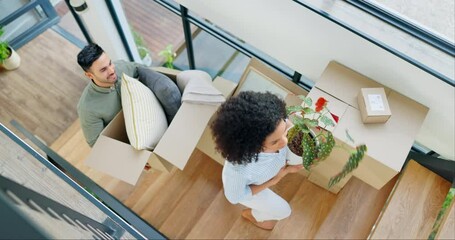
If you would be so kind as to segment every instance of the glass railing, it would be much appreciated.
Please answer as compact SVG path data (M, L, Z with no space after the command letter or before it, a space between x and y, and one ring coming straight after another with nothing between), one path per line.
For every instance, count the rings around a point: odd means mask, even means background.
M55 226L62 228L73 228L66 234L77 234L67 236L91 236L102 239L129 239L133 238L146 239L166 239L166 237L138 216L114 197L73 166L15 121L10 123L25 136L26 142L0 123L0 152L2 156L0 160L2 189L0 193L3 207L7 207L12 217L23 216L23 221L27 222L46 237L57 238L65 237L68 235L58 235L59 231L54 230ZM38 237L41 235L32 235Z

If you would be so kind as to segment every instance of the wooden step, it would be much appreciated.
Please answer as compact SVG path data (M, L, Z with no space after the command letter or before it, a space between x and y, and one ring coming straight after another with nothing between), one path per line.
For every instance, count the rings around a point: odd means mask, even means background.
M411 159L408 163L386 205L382 215L378 220L374 230L371 235L371 239L427 239L431 232L434 223L451 184L441 177Z
M444 216L437 235L436 234L436 239L455 239L455 199L452 198L452 200L449 206L446 210L445 216ZM455 192L455 188L452 188L450 191Z
M105 189L115 196L153 226L170 238L221 239L226 238L233 239L238 238L269 239L355 238L365 239L368 235L395 183L395 179L380 190L376 190L360 180L353 177L340 192L336 195L310 182L304 174L290 174L271 189L290 203L293 212L290 217L279 222L273 231L266 231L258 228L241 217L241 210L246 208L240 205L233 205L227 202L222 189L221 176L222 166L198 150L195 150L189 162L183 171L175 169L169 173L151 172L142 174L137 186L131 186L104 174L95 171L87 167L83 163L85 156L90 150L86 143L77 120L52 146L53 149Z
M338 193L337 200L331 211L324 221L314 239L366 239L370 233L371 229L378 217L397 180L398 176L396 176L383 187L379 190L376 189L355 177L352 177L343 189Z

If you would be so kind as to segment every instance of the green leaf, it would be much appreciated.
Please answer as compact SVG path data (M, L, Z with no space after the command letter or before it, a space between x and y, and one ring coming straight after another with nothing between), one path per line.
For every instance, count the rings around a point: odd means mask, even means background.
M320 118L320 121L327 126L335 126L334 122L328 117L324 115Z
M314 127L318 126L318 120L314 119L312 119L304 118L303 120L305 124L306 125L310 128L314 128Z
M299 98L303 101L305 101L306 97L307 96L302 95L298 95Z
M312 104L312 99L309 97L307 97L304 99L303 100L306 106L311 106Z
M306 108L303 108L304 113L307 114L311 114L316 112L311 108L309 107L304 107Z
M363 158L367 149L367 145L363 144L356 147L356 151L351 154L349 158L347 163L344 166L341 172L340 172L330 179L328 185L329 188L333 186L339 182L343 178L348 174L357 168L360 162Z
M295 115L291 115L290 114L289 119L294 125L303 124L304 124L303 119L302 117Z
M313 164L313 162L316 157L316 147L314 139L311 137L309 133L304 133L303 136L301 146L303 151L302 160L303 165L305 169L310 170L310 169Z
M288 115L292 113L299 112L305 109L302 106L298 105L296 106L290 106L286 108L287 112L287 116Z
M294 137L297 136L297 135L299 131L298 127L296 126L292 127L291 129L289 129L287 134L288 142L291 142Z
M317 154L318 161L320 161L324 160L329 156L333 149L335 145L335 140L331 132L327 131L324 141L320 140L318 145L317 146Z

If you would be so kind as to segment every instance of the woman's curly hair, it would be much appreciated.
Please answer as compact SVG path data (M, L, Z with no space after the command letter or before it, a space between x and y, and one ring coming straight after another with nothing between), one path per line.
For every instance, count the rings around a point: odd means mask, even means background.
M248 91L245 91L234 97L232 97L222 104L216 113L214 121L210 124L217 151L228 161L235 164L244 164L252 162L253 158L256 162L259 154L262 150L264 142L267 136L274 132L281 120L286 118L286 109L285 102L277 96L269 92L264 93Z

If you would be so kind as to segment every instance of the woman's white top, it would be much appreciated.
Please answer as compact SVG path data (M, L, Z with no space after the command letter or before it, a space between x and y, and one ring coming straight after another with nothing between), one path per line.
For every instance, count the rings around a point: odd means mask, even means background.
M278 153L266 153L262 152L258 154L258 161L253 161L245 165L232 164L226 160L223 168L222 177L225 195L229 202L235 204L250 199L253 195L249 185L260 185L277 175L280 169L286 165L286 154L287 148L285 147L280 149Z

